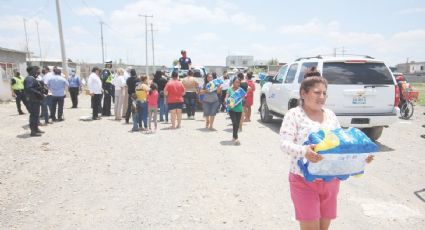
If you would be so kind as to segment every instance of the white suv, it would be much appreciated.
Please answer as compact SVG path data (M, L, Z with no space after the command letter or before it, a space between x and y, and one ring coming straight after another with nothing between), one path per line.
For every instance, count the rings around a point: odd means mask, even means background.
M399 93L397 84L388 66L382 61L377 60L367 56L362 58L354 57L328 57L316 56L318 57L301 58L292 63L282 66L272 81L268 82L262 87L260 112L262 122L270 122L273 116L283 117L288 110L298 105L300 84L304 77L304 73L315 65L328 82L328 95L326 107L332 110L337 115L342 127L356 127L362 129L371 139L376 140L382 135L383 127L387 127L398 120L399 110L397 106L399 102Z

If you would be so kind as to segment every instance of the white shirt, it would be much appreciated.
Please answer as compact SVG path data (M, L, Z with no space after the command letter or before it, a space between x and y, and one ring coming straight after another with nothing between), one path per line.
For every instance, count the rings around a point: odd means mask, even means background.
M230 79L223 79L222 90L226 90L230 88Z
M95 73L91 73L89 76L88 81L88 86L90 93L97 94L102 94L102 83L99 76Z
M290 170L291 173L297 174L303 176L298 165L297 166L297 161L302 158L303 158L306 153L306 146L303 145L304 142L308 140L308 136L311 132L318 131L319 128L330 130L340 128L339 122L336 116L332 111L328 109L324 109L324 121L321 123L311 120L304 111L300 105L298 107L291 109L285 114L280 131L281 143L281 150L286 153L291 157Z
M126 83L124 75L118 75L120 76L116 76L112 81L112 83L115 87L115 90L118 91L122 89L122 88L126 86Z

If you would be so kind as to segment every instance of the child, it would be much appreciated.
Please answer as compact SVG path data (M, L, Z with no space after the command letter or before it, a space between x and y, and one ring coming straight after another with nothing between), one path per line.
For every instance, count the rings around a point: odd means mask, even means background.
M158 90L157 92L158 87L156 83L151 83L150 88L150 90L148 96L148 104L149 120L148 125L149 123L149 132L152 133L152 130L151 123L153 119L154 123L155 128L154 132L156 132L157 128L157 122L158 102L158 95L159 97Z
M139 131L139 116L138 109L139 111L137 100L137 96L134 92L131 96L132 100L131 107L132 113L133 125L132 132L136 132Z
M141 83L137 84L135 92L137 97L138 108L139 118L139 125L142 131L147 131L148 125L148 106L147 99L149 88L147 76L141 76L140 78L140 82ZM142 125L142 121L143 123L143 128Z

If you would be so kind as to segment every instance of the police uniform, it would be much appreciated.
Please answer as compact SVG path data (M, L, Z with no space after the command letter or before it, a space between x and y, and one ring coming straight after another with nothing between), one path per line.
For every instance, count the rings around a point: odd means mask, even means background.
M15 76L11 79L11 87L16 97L16 103L17 109L19 114L24 114L21 108L21 100L23 104L24 104L28 111L29 111L27 104L27 101L24 92L24 79L19 75Z
M113 77L111 69L107 67L104 67L106 68L102 70L101 76L103 92L103 100L102 115L105 116L111 116L111 103L113 95L113 87L112 83ZM112 65L112 62L106 62L106 66L111 65Z
M30 112L29 123L31 131L31 136L40 136L43 132L38 128L40 112L40 108L41 102L47 93L46 89L44 86L43 82L36 80L37 74L33 72L35 71L31 71L29 76L25 78L24 83L24 89L25 95L27 99L29 111Z

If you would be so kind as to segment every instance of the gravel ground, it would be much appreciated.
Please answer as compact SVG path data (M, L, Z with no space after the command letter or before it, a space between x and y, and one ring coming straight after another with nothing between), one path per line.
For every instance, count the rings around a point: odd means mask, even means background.
M17 116L14 103L0 104L0 229L297 229L287 178L290 159L279 150L279 135L280 121L276 120L270 124L261 124L258 113L253 114L253 122L246 124L240 136L241 146L230 145L231 135L230 121L223 112L216 117L216 132L206 131L200 112L196 116L196 120L183 120L181 130L167 130L168 124L160 124L157 134L130 133L131 125L115 121L111 117L89 122L79 121L79 116L90 115L89 96L80 96L80 109L75 109L65 109L65 121L41 128L47 132L40 138L30 138L27 124L28 116ZM338 210L339 216L332 224L332 229L425 229L425 202L419 199L413 192L425 189L425 140L419 137L425 130L421 125L425 124L424 107L417 106L415 115L412 120L399 122L386 129L378 143L381 150L373 163L368 167L365 175L342 182ZM67 97L65 104L66 108L71 104ZM421 193L425 200L425 191Z

